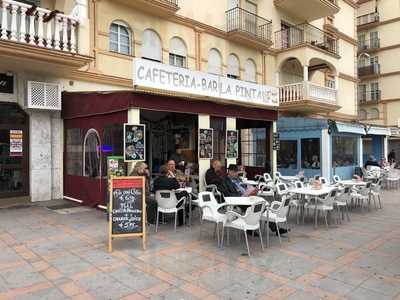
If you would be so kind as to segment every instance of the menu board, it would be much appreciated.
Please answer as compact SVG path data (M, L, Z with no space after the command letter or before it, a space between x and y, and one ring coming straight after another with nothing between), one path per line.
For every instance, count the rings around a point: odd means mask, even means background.
M143 248L145 248L146 225L145 202L145 177L111 177L110 184L110 198L109 221L109 251L112 252L112 239L115 237L142 237L143 241Z
M199 149L199 159L213 159L213 129L199 129L199 139L198 137L199 143L198 147Z
M23 156L23 131L21 130L10 130L10 156Z
M124 161L127 162L143 161L146 160L145 155L145 125L124 124Z
M226 133L226 158L229 159L234 159L238 158L238 131L236 130L227 130Z

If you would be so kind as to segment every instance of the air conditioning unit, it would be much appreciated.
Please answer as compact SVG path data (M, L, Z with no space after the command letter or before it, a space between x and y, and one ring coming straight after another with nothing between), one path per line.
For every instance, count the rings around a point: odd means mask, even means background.
M27 81L27 108L34 109L50 110L54 110L61 111L61 87L59 84L33 81Z

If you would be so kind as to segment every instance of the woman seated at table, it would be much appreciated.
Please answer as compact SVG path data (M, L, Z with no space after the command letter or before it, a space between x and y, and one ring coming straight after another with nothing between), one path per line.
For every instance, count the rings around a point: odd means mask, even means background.
M180 185L178 181L175 177L168 177L169 171L167 166L165 165L164 165L160 167L160 176L154 180L154 192L157 192L159 190L168 190L175 191L179 189ZM178 214L178 225L181 226L183 225L183 211L179 209ZM182 192L176 192L176 195L177 199L184 197L188 198L188 193L184 191L180 191Z

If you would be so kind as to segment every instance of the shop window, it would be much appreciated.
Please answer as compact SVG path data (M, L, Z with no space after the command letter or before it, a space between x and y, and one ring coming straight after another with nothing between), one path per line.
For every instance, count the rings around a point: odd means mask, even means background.
M154 31L150 29L146 29L143 33L142 55L142 58L159 62L162 62L162 47L161 40L158 34Z
M320 169L320 139L318 138L312 138L310 139L301 139L301 152L302 164L302 168L307 169Z
M297 169L297 140L281 140L280 143L280 149L278 153L278 168Z
M78 176L82 176L82 133L80 128L70 128L72 129L67 129L66 134L66 170L68 175Z
M117 21L116 21L111 24L110 28L109 39L110 47L110 51L119 53L127 55L131 55L131 33L127 25L121 22Z
M179 37L175 37L170 40L169 51L169 64L178 67L186 68L187 66L187 49L185 44L182 39L178 38Z
M227 76L228 78L239 79L240 77L240 66L238 57L234 54L230 54L228 58Z
M210 117L210 127L213 128L213 151L214 159L220 160L223 165L225 165L225 145L226 133L225 118Z
M245 64L245 71L244 80L247 81L252 82L256 82L256 65L254 61L250 59L248 59Z
M333 162L333 166L339 167L348 166L352 166L357 164L357 137L353 137L333 136L332 139L332 148Z
M113 125L108 125L104 127L103 132L103 136L102 155L102 176L105 177L107 176L107 156L123 156L123 124L111 124Z
M221 75L222 73L222 60L220 52L216 49L212 49L209 51L208 58L208 73L214 74L217 75Z
M241 144L241 163L246 166L253 167L265 167L266 163L266 128L252 128L250 129L244 129L240 130Z
M100 151L101 153L100 145L100 141L99 136L96 130L90 129L87 133L85 137L84 144L84 161L83 159L84 165L83 167L84 171L84 176L89 177L96 177L100 176Z

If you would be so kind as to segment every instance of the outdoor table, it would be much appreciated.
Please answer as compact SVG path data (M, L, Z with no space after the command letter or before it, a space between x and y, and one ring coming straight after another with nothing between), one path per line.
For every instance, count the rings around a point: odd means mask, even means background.
M304 197L306 196L310 196L314 198L316 197L320 197L324 195L328 194L333 190L338 188L334 186L324 186L320 188L322 189L315 189L311 187L298 188L290 189L290 192L293 193L301 195ZM304 214L304 205L302 206L303 210L300 210L301 214ZM315 209L315 215L318 211ZM315 207L316 207L317 204L315 200ZM316 227L316 225L313 226Z
M297 176L280 176L280 180L281 178L282 180L291 182L299 180L299 177Z
M260 198L261 197L256 197L252 196L254 197L225 197L225 204L229 205L230 206L250 206L254 203L256 199ZM267 201L266 204L267 207L269 205Z
M363 181L346 180L343 180L338 183L341 185L348 186L352 187L350 186L365 186L367 183Z
M243 182L245 184L254 186L258 186L258 182L254 180L252 180L244 179Z
M189 226L191 226L192 216L192 191L193 191L192 187L187 187L183 188L180 188L176 190L176 192L180 192L184 191L188 193L189 197Z

